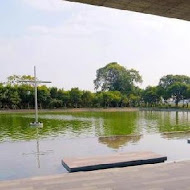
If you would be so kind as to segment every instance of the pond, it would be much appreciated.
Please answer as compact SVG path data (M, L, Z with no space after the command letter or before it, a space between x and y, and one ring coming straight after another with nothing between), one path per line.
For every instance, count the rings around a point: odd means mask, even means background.
M175 112L137 111L135 112L83 112L71 113L67 112L59 113L42 113L38 116L45 126L41 129L30 128L29 123L33 121L34 115L30 113L12 113L8 114L0 113L0 180L16 179L34 176L58 174L66 172L60 161L65 157L84 157L88 156L112 154L116 152L147 151L152 151L156 153L162 154L167 156L169 161L190 159L190 144L187 143L187 139L190 138L190 112Z

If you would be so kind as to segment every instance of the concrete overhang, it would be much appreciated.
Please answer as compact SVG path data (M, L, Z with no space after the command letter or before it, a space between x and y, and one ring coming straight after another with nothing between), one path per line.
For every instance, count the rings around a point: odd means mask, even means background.
M190 21L190 0L68 0L66 1L74 2L78 2L88 4L113 8L117 9L126 10L156 15L172 18L182 19L185 20Z

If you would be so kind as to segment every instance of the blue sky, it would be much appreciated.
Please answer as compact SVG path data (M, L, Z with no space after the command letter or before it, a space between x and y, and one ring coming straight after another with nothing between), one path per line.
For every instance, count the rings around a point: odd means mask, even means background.
M53 86L57 86L61 88L69 89L73 87L78 87L82 89L94 90L93 82L97 69L106 65L107 63L115 61L128 68L133 68L139 71L142 76L144 81L142 87L149 85L155 85L159 82L159 78L167 74L181 74L190 75L190 58L189 54L190 50L190 22L144 14L87 5L66 2L59 0L1 0L0 13L0 62L1 66L0 81L5 81L8 76L14 74L33 74L33 65L37 66L39 78L45 80L51 80Z
M26 28L35 25L41 25L50 27L54 27L63 24L65 20L71 16L67 10L63 11L56 8L52 8L52 10L48 10L47 8L38 7L38 3L29 3L29 1L19 0L7 0L5 1L1 0L0 13L0 18L1 28L0 33L2 36L9 37L14 37L18 35L24 35ZM51 6L51 1L48 2L49 6ZM43 1L41 1L42 3L42 7L43 5ZM59 19L57 18L61 18L61 20ZM33 1L36 2L36 0Z

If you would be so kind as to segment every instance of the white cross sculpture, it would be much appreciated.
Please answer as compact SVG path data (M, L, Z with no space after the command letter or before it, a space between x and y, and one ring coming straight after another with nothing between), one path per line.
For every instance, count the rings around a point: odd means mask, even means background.
M43 127L43 123L39 122L38 119L38 105L37 94L37 90L38 84L43 83L52 83L49 81L41 81L37 80L36 73L36 68L34 65L34 80L22 80L18 82L25 82L32 83L34 84L35 92L35 122L30 123L30 126Z

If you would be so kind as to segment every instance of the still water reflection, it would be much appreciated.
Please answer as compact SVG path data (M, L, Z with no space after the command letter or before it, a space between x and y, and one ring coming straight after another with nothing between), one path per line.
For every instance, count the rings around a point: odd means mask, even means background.
M183 159L190 159L190 144L187 144L187 139L190 138L190 120L189 112L157 112L144 111L140 112L92 112L70 113L46 113L40 114L40 119L44 124L44 128L38 130L34 128L29 127L29 123L33 120L33 114L0 114L0 180L21 178L39 175L45 175L66 172L60 163L64 156L70 157L77 156L89 156L107 154L111 154L114 152L143 151L153 151L168 156L168 161Z

